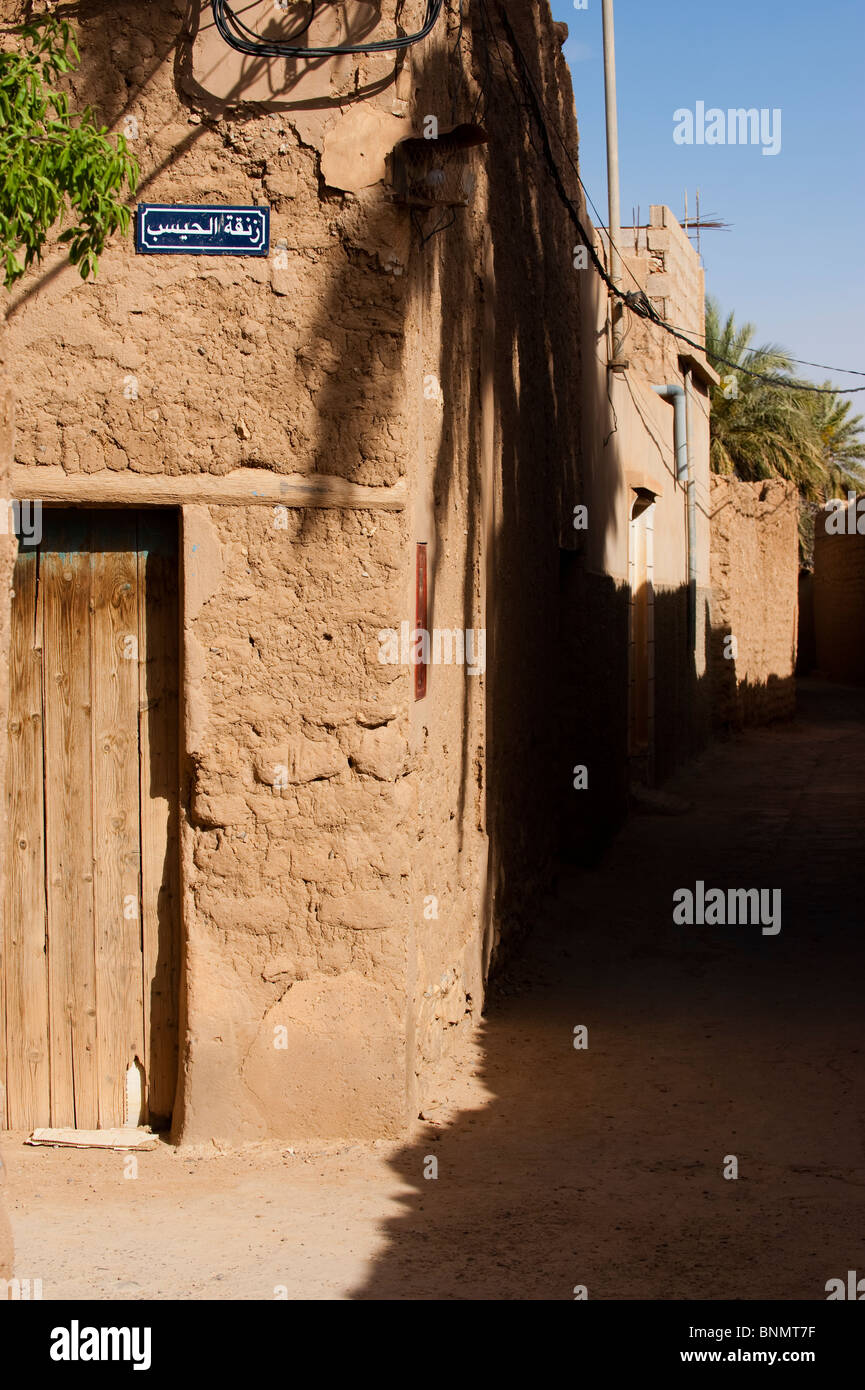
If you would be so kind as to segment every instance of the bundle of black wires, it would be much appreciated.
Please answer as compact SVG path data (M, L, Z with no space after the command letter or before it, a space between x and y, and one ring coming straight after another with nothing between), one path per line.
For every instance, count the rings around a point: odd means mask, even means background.
M406 49L426 38L436 24L445 0L427 0L423 25L416 33L400 35L392 39L372 41L355 45L348 44L326 47L299 46L297 42L311 27L323 0L308 0L309 11L302 23L291 35L283 39L264 38L244 23L227 0L212 0L213 17L218 31L226 43L241 52L261 57L324 58L340 55L398 51Z

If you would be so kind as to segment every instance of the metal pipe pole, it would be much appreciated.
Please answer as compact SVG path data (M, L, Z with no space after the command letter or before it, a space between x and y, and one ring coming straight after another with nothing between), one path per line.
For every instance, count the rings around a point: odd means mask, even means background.
M608 195L608 232L610 243L610 277L616 287L621 288L622 274L620 247L620 205L615 50L613 0L602 0L605 92ZM613 346L613 363L619 362L621 351L621 302L614 299L612 306Z

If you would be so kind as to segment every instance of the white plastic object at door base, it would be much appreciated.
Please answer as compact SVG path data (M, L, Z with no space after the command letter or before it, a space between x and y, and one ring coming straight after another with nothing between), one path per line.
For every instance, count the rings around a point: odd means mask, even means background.
M136 1057L127 1070L125 1085L124 1128L138 1128L143 1122L144 1090L144 1071L139 1061Z

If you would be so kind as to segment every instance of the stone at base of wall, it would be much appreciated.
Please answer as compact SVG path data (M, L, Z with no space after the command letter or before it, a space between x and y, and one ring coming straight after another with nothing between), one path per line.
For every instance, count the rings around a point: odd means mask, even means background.
M265 1016L243 1068L243 1079L268 1116L270 1129L284 1137L307 1136L312 1138L397 1136L407 1120L399 1098L404 1095L406 1064L404 1028L386 991L354 971L333 977L314 977L297 983ZM281 1048L276 1048L277 1029L284 1029ZM303 1072L296 1066L298 1055L303 1057Z
M317 975L295 982L263 1017L251 1042L232 1039L223 1025L221 1046L192 1040L182 1123L176 1136L183 1145L214 1140L231 1144L263 1138L280 1141L367 1139L400 1136L409 1118L406 1026L388 991L353 970L338 976Z

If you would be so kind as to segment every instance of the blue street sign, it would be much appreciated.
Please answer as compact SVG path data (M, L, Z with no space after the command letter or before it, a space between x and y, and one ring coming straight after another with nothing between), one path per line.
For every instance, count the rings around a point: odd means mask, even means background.
M269 249L269 228L270 208L265 206L244 207L138 204L136 224L136 251L142 254L190 254L267 256Z

